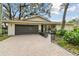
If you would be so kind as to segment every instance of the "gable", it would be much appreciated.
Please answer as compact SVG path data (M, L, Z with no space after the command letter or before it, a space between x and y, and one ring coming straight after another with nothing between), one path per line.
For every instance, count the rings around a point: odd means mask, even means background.
M35 16L37 17L34 17L26 19L24 20L27 21L38 22L48 22L50 21L46 19L39 16Z

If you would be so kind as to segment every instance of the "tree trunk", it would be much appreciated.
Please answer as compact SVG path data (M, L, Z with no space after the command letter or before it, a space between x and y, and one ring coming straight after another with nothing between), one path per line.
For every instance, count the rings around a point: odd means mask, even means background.
M12 20L11 8L10 4L8 2L9 10L9 19Z
M20 3L19 10L19 21L21 18L21 5Z
M2 27L1 23L2 25L1 18L1 13L2 15L1 10L2 12L1 8L2 10L1 5L0 3L0 36L2 33Z
M61 29L64 29L65 27L65 23L66 21L65 20L67 11L69 4L68 2L65 6L63 16L62 25Z

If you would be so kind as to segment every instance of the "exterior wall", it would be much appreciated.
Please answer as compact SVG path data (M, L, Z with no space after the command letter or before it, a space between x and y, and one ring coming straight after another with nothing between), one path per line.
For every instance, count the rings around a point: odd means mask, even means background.
M16 21L18 22L12 22L10 23L9 21L8 26L8 35L15 35L15 24L19 24L30 25L38 25L38 31L41 32L41 24L39 24L36 22L45 22L43 23L47 22L48 22L48 21L40 17L31 17L33 18L23 19L28 21L28 23L20 22ZM29 23L29 21L34 22L36 23L33 23L31 23L33 24ZM45 30L45 24L43 29Z
M69 31L74 29L74 26L69 26L69 25L65 27L66 30L70 30Z
M30 25L38 25L38 31L41 32L41 25L43 24L31 24L19 23L8 23L8 35L15 35L15 24L19 24ZM72 30L73 30L74 26L75 25L67 25L66 24L65 29L69 31ZM49 27L51 26L49 25L45 26L44 24L43 28L44 32L46 30L47 33ZM56 25L56 29L58 30L61 29L61 25ZM52 25L53 27L53 24ZM45 28L46 27L48 28Z
M72 30L73 30L74 26L75 25L67 25L66 24L65 29L69 31ZM56 25L57 30L61 29L61 25Z
M57 30L61 29L61 25L56 25L56 28Z
M8 23L8 35L10 36L11 35L15 35L15 24L14 23L10 24L12 23ZM38 27L38 31L41 32L41 24L39 24ZM36 24L29 24L30 25L38 25ZM24 24L24 25L28 25L28 24Z
M13 24L9 23L8 26L8 35L15 35L15 24Z
M39 26L38 31L41 32L41 24L40 25L39 23L38 28Z

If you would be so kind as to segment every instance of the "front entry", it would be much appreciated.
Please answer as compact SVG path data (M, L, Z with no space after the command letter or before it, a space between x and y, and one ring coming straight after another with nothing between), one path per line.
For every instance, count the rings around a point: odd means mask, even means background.
M38 25L15 25L15 35L19 35L28 34L37 34L38 32Z

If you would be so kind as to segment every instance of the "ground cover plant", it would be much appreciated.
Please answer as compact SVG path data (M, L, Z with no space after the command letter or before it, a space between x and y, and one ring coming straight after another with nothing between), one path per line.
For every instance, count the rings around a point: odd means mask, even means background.
M66 49L70 52L76 55L79 55L79 28L78 27L76 28L71 31L62 30L58 30L56 34L58 38L56 40L57 44L58 44Z

